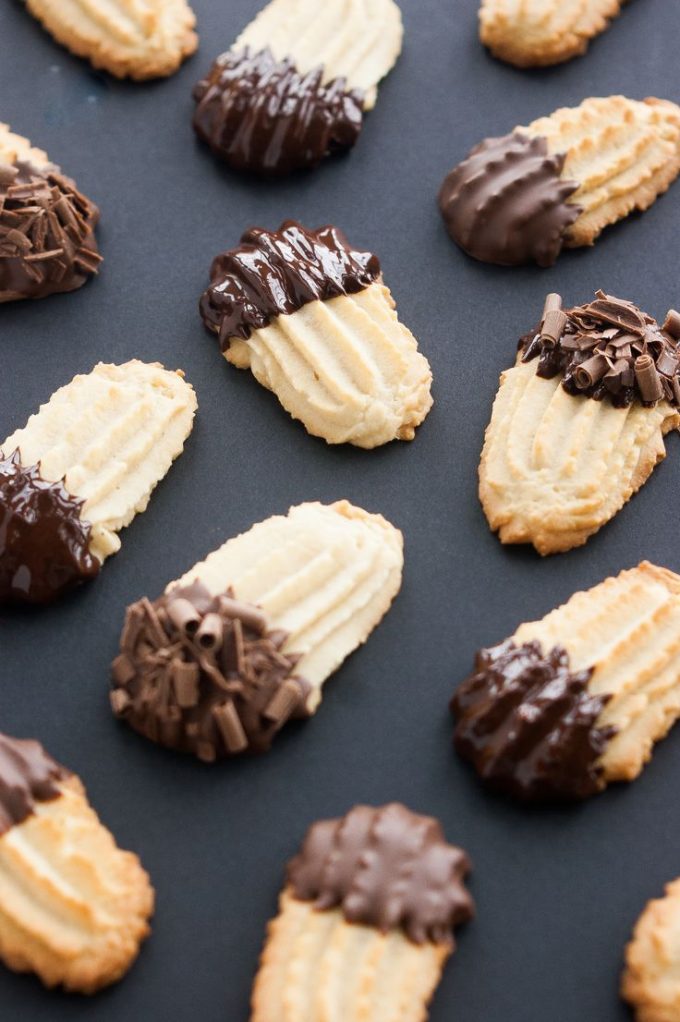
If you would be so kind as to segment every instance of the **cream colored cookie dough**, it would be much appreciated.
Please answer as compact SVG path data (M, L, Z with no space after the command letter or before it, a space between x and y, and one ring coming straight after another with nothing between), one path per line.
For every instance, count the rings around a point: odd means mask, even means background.
M680 1017L680 878L666 886L664 897L649 902L635 926L633 937L626 950L626 966L622 980L621 992L625 1000L629 1002L635 1013L636 1022L676 1022Z
M78 56L87 58L95 68L101 68L118 77L129 77L140 80L167 76L175 72L184 59L196 51L198 39L194 30L196 19L186 0L26 0L28 9L57 41Z
M120 979L128 971L149 931L148 920L153 910L153 890L137 856L119 849L90 806L79 780L73 777L60 783L61 794L54 800L36 803L35 810L23 823L11 827L0 838L0 957L11 970L35 972L47 986L63 985L67 990L90 994Z
M349 89L361 89L365 94L364 108L369 110L375 105L378 85L396 63L402 48L403 29L400 9L393 0L322 0L272 0L242 32L234 44L233 49L248 47L256 51L269 47L278 61L291 57L298 71L305 74L321 65L324 69L324 82L340 77L346 78Z
M379 282L357 293L308 304L292 314L276 316L267 327L255 330L248 341L233 338L224 354L227 360L240 369L250 368L259 383L273 391L290 416L301 421L308 432L333 444L348 443L369 449L397 439L410 440L432 407L431 372L427 358L420 352L414 335L399 321L390 291Z
M562 386L561 375L550 380L538 377L536 360L524 364L519 363L503 374L486 435L480 466L480 498L489 523L504 544L531 543L541 555L562 552L583 544L618 512L649 477L655 466L665 457L664 434L680 425L680 413L664 400L651 409L636 402L625 408L615 408L610 402L569 395Z
M578 182L579 188L566 200L583 210L573 224L565 230L565 247L591 246L604 228L636 211L645 211L667 189L680 172L680 107L669 101L651 98L638 102L619 95L604 98L588 98L577 108L562 108L515 130L530 136L542 136L547 140L549 154L566 153L566 158L560 177L565 180Z
M14 165L19 162L28 162L39 168L47 166L50 162L46 152L31 145L29 140L12 132L7 124L0 123L0 163Z
M269 627L289 632L284 650L301 655L295 671L312 686L307 708L311 713L319 706L322 684L350 653L363 644L389 608L400 587L403 564L403 535L380 515L371 514L342 500L334 504L307 503L291 508L287 515L269 518L229 541L171 585L186 585L198 579L216 596L231 586L237 599L260 606L268 616Z
M267 940L253 991L251 1022L327 1022L423 1022L427 1017L427 1008L452 949L450 945L430 943L413 944L400 929L383 933L373 927L347 922L341 910L317 911L311 903L297 900L289 889L281 895L279 916L270 923Z
M63 479L65 487L71 495L84 501L80 516L91 525L90 551L102 562L122 545L117 533L146 509L154 487L166 475L192 429L197 404L194 390L183 378L183 373L166 371L162 366L134 360L123 365L98 364L90 374L80 375L59 390L28 421L25 427L16 431L0 445L0 449L7 458L17 449L23 466L39 464L42 478L53 483Z
M591 39L600 34L609 26L610 20L620 13L623 0L482 0L479 16L481 41L496 57L518 67L546 66L563 62L585 53Z
M631 781L637 777L651 757L654 743L664 737L680 715L680 576L644 561L636 568L622 572L589 590L576 593L564 604L539 621L522 624L512 638L518 644L539 640L545 652L557 645L564 647L570 655L570 672L575 673L593 667L594 671L588 683L588 691L593 695L609 697L595 724L597 728L614 727L616 732L608 742L600 759L603 785L615 781Z

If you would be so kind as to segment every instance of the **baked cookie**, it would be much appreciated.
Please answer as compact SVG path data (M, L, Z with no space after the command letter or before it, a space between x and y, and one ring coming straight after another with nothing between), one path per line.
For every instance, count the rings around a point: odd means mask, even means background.
M645 562L574 596L540 621L522 624L509 640L478 653L474 674L459 686L450 705L456 719L455 746L460 755L471 762L487 786L525 800L580 799L601 791L609 782L634 780L651 757L653 743L664 737L680 715L680 576Z
M454 928L473 918L474 904L463 883L471 865L464 851L447 843L438 820L413 813L396 803L379 808L356 806L343 818L316 823L309 830L299 855L288 865L287 884L280 898L279 915L271 922L253 992L251 1022L326 1022L331 1019L346 1022L425 1022L428 1007L446 961L454 949Z
M292 717L308 717L317 710L324 681L370 635L390 606L400 587L403 563L402 534L383 518L341 501L329 506L311 502L291 508L287 516L274 516L229 541L188 572L153 603L144 598L128 609L121 641L121 653L114 663L111 702L114 713L150 740L209 762L248 751L259 752L268 749L277 732Z
M35 972L46 986L62 985L66 990L90 994L122 978L137 957L142 940L148 936L154 898L151 884L136 855L120 850L89 804L80 780L53 760L37 741L17 740L0 733L0 958L15 972Z
M480 466L480 499L490 525L504 543L531 543L541 555L565 551L580 545L607 523L648 479L657 463L665 457L664 434L680 425L680 315L672 311L661 326L631 303L599 292L593 302L563 312L559 295L549 295L539 327L521 339L516 365L503 373L487 431Z
M195 52L199 41L194 30L196 19L186 0L25 0L28 9L55 39L76 55L88 59L95 68L106 70L116 77L142 80L168 76L178 69L183 60Z
M634 1009L637 1022L676 1022L680 1017L680 878L667 885L664 897L648 903L636 925L632 940L626 949L626 968L623 975L621 991L624 998Z
M619 14L624 0L577 0L566 4L560 0L482 0L479 16L481 41L498 58L521 68L554 65L584 54L591 39L605 31L611 19Z
M168 471L192 429L196 403L194 391L179 372L169 372L159 365L132 361L120 366L101 364L55 392L47 403L0 446L0 602L46 603L84 580L96 576L104 560L122 546L117 533L147 507L153 489Z
M28 140L11 132L7 125L0 123L0 303L27 298L42 298L52 294L76 290L97 272L101 261L94 233L100 212L92 202L79 192L74 182L63 175L58 167L50 162L45 152L32 146Z
M222 159L236 169L272 176L315 166L326 156L350 150L357 140L362 127L364 110L374 107L379 81L392 69L401 51L403 30L400 10L394 0L324 0L272 0L240 35L230 50L217 59L206 77L193 90L197 106L193 124L198 135Z
M342 232L331 226L312 231L293 221L285 221L276 233L254 228L243 235L239 246L216 257L211 268L211 284L201 297L200 310L205 326L218 336L225 359L238 368L251 369L258 382L274 392L288 413L303 423L308 432L332 444L349 443L369 449L396 439L411 440L432 406L430 366L410 331L399 321L392 296L382 282L379 260L370 253L353 250Z
M644 211L670 186L680 171L680 107L665 100L649 99L639 102L620 96L587 99L577 108L563 108L504 137L486 139L447 175L439 192L439 207L450 235L466 253L481 261L509 266L532 262L545 267L554 263L563 247L591 246L604 228L636 210Z

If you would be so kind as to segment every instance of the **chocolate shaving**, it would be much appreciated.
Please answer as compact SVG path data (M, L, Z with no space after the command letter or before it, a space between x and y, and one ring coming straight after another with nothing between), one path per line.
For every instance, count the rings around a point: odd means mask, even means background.
M280 728L291 718L308 716L306 705L311 686L293 673L300 656L280 652L288 636L284 631L269 631L266 617L258 607L236 600L230 588L224 595L214 596L200 582L172 590L152 603L145 598L129 607L121 639L121 652L112 665L113 683L110 702L114 713L141 734L162 746L190 753L207 762L247 752L266 752Z
M580 799L597 793L604 785L599 759L616 730L596 723L609 697L592 695L587 688L593 669L571 674L568 652L558 645L545 655L541 644L535 641L517 645L510 639L496 647L478 653L474 674L460 685L451 702L451 708L456 720L454 742L457 752L472 764L485 783L492 788L524 800Z
M526 363L538 358L537 376L550 379L562 374L564 390L575 396L585 396L600 400L607 398L616 407L627 407L637 400L647 407L665 399L675 407L680 407L678 377L680 373L680 315L670 310L662 329L654 319L629 302L598 291L595 300L585 305L560 312L561 300L558 295L548 295L543 317L538 329L520 340L521 359ZM563 316L563 322L557 322L557 315Z
M0 163L0 302L24 298L41 298L54 293L74 290L82 286L91 275L95 274L101 261L94 234L99 215L98 208L78 190L72 180L64 176L52 164L40 169L27 162L19 162L12 168Z

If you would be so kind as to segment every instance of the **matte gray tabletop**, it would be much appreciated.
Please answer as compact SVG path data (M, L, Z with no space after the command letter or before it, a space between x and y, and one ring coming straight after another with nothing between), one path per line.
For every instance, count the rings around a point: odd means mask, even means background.
M528 810L487 794L451 750L448 699L480 646L494 643L581 589L646 557L678 571L678 438L668 438L669 458L621 514L580 550L544 561L528 550L502 548L489 531L476 497L478 455L500 371L512 362L517 337L536 322L546 291L559 290L568 302L584 302L598 286L639 303L658 317L678 301L679 183L647 213L609 230L594 249L564 254L554 269L503 270L474 263L453 247L439 219L434 198L443 175L475 142L592 95L680 97L680 6L672 0L634 0L585 58L546 72L519 72L492 60L476 41L476 0L401 0L406 28L404 54L384 85L355 151L311 174L268 185L238 177L219 165L191 135L192 85L258 9L258 0L194 0L202 39L200 51L173 79L142 85L116 82L66 53L12 0L0 7L0 118L41 147L101 206L102 276L75 294L0 308L0 438L10 433L59 386L96 363L138 357L185 369L201 408L187 448L95 583L44 612L0 614L0 730L37 738L85 780L91 801L122 846L138 851L158 890L154 933L127 979L92 1001L43 990L35 979L0 970L0 1015L4 1022L235 1022L247 1019L249 994L267 921L275 912L284 866L313 820L342 813L355 803L397 800L442 819L448 837L471 852L478 917L464 932L432 1007L432 1022L622 1022L629 1016L616 995L624 945L644 903L680 872L680 733L671 733L639 780L573 808ZM320 713L307 724L289 727L269 755L207 767L160 750L114 721L108 707L108 678L126 605L144 594L152 596L223 540L295 502L344 497L385 515L405 532L406 568L402 593L375 634L328 683ZM253 224L273 228L290 216L312 226L336 222L356 246L377 252L401 313L433 365L435 407L412 444L396 443L373 452L330 447L306 434L250 376L227 366L195 310L213 256Z

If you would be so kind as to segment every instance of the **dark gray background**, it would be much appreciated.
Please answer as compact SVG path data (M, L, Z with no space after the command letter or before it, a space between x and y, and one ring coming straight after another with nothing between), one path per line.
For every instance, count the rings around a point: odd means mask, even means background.
M102 277L76 294L0 309L0 438L10 433L58 387L99 360L154 359L185 369L199 396L200 412L186 450L95 583L51 610L0 615L0 728L19 736L35 736L84 779L94 806L122 845L140 853L159 896L153 936L127 979L93 1001L43 991L36 980L0 971L0 1014L3 1021L216 1022L244 1020L266 922L274 913L285 865L312 820L343 813L355 802L397 799L442 819L448 836L472 853L478 918L465 932L436 998L431 1022L584 1022L621 1022L629 1016L616 997L623 947L644 903L680 872L680 735L669 737L639 780L575 808L531 811L486 795L451 751L447 702L479 646L493 643L581 589L646 557L679 571L677 496L680 484L677 437L669 438L669 460L618 518L580 550L544 561L528 551L503 549L489 531L476 498L476 467L499 371L512 362L516 336L534 324L548 289L581 303L598 287L637 301L656 316L678 301L679 185L645 214L608 231L594 250L564 255L554 270L501 270L471 262L448 241L435 207L440 178L475 142L592 95L680 96L680 6L672 0L635 0L583 60L542 73L521 73L489 59L476 40L476 0L401 0L406 28L404 55L385 83L355 152L310 175L269 186L242 179L222 168L191 137L191 85L256 12L260 0L196 0L202 49L172 80L144 85L116 83L63 52L13 0L0 8L0 117L49 152L101 206ZM298 501L341 497L387 515L406 535L406 572L401 596L375 635L330 681L318 717L285 733L269 756L208 767L161 751L114 721L107 706L108 673L126 605L144 594L153 595L229 536ZM285 217L343 226L354 244L378 252L401 311L433 365L436 405L412 445L396 444L373 452L329 448L287 417L270 394L226 364L195 312L211 259L253 224L274 228Z

